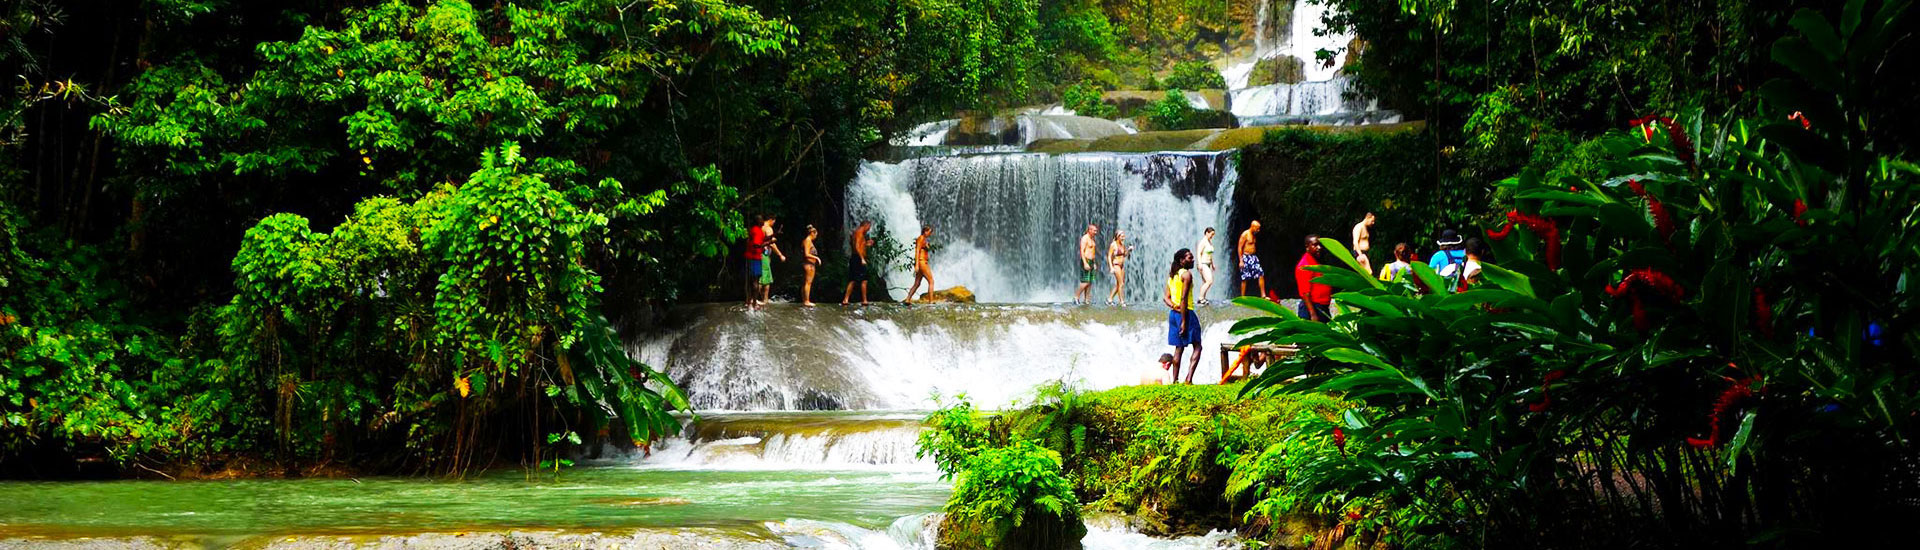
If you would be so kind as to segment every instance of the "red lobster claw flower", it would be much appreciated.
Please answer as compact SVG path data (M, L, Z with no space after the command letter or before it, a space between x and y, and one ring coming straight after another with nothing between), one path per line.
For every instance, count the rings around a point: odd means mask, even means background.
M1644 185L1636 180L1629 180L1629 187L1634 193L1647 201L1649 214L1653 218L1655 227L1667 244L1671 247L1672 241L1672 236L1676 229L1676 225L1670 212L1660 200L1646 189Z
M1756 378L1749 377L1744 379L1734 381L1733 385L1722 392L1715 401L1709 416L1709 432L1706 438L1687 437L1687 443L1696 448L1710 448L1719 445L1723 440L1723 420L1728 412L1734 409L1740 401L1752 395L1753 391L1749 387Z
M1651 115L1635 119L1628 122L1632 126L1641 127L1644 139L1650 143L1653 130L1652 124L1657 122L1666 130L1675 147L1676 156L1688 165L1689 169L1696 169L1692 142L1683 129L1669 117L1656 115Z
M1650 297L1662 297L1672 301L1678 301L1685 296L1685 289L1665 273L1653 268L1639 268L1631 271L1619 283L1607 286L1603 289L1609 296L1617 298L1624 296L1630 298L1635 327L1643 331L1650 328L1650 321L1645 308L1644 299Z
M1495 240L1504 240L1509 236L1513 227L1517 225L1524 227L1542 238L1546 244L1546 262L1550 270L1557 270L1560 265L1561 250L1560 233L1556 221L1536 214L1522 213L1516 210L1507 213L1508 222L1498 231L1486 230L1488 237Z
M1336 446L1344 456L1346 453L1345 448L1346 440L1346 436L1343 429L1336 426L1333 431L1333 438Z

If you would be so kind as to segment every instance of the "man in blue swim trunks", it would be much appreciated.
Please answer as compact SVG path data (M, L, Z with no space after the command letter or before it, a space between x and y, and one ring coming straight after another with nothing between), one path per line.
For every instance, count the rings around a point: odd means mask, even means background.
M1254 296L1267 296L1264 278L1264 272L1257 255L1257 234L1261 228L1261 223L1256 220L1251 222L1249 228L1240 235L1236 248L1238 256L1239 276L1240 282L1239 295L1247 296L1247 282L1257 280L1259 293Z
M1180 359L1189 346L1193 348L1185 383L1191 384L1201 355L1202 324L1193 310L1193 275L1194 257L1190 249L1181 249L1175 253L1163 295L1163 303L1169 308L1168 321L1168 344L1174 347L1171 383L1179 382Z

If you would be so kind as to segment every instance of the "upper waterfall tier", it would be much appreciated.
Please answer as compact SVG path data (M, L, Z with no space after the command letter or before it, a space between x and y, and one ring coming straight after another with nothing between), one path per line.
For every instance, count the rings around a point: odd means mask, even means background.
M893 163L865 162L847 192L847 228L871 219L902 246L910 246L924 223L935 227L932 268L936 284L968 286L982 302L1068 302L1081 275L1077 244L1089 223L1098 224L1095 295L1103 298L1114 281L1106 263L1108 245L1116 229L1124 231L1133 250L1129 263L1125 300L1157 304L1173 253L1180 248L1198 249L1203 229L1217 227L1214 298L1225 297L1232 261L1228 223L1237 173L1230 153L1162 152L1139 154L1092 153L1061 155L1018 153L931 157ZM891 286L905 289L912 277L903 270L884 273Z

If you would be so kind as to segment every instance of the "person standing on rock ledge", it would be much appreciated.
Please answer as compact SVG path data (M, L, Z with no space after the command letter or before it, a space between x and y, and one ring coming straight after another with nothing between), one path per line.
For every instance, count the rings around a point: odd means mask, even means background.
M814 307L815 305L811 300L811 289L816 273L816 269L821 262L815 242L819 231L812 225L807 225L805 229L806 235L802 244L804 279L802 291L802 307Z
M1182 248L1175 253L1163 295L1163 303L1169 308L1168 321L1168 344L1174 347L1172 375L1169 379L1170 384L1179 382L1179 361L1188 346L1193 348L1185 383L1191 384L1201 355L1201 343L1202 330L1201 323L1193 309L1193 274L1194 258L1191 250Z
M848 279L841 306L847 306L851 298L853 289L857 282L861 291L861 306L868 305L868 282L869 276L867 262L867 256L868 246L867 235L872 226L872 220L864 220L849 236L851 252L848 263Z
M931 225L924 225L920 235L915 242L915 268L913 281L903 303L910 305L913 301L922 279L926 281L929 293L936 289L930 267L929 248L929 240L934 231Z
M750 310L758 308L759 282L763 274L763 250L767 243L768 236L764 229L763 225L767 217L763 214L755 216L753 225L749 227L748 240L743 254L745 282L745 305Z
M1215 248L1212 241L1216 234L1215 228L1209 227L1204 230L1196 250L1197 258L1196 267L1201 277L1201 285L1199 290L1196 294L1200 297L1198 301L1199 305L1208 305L1207 297L1214 282L1214 274L1217 268L1215 261Z
M1125 244L1123 231L1117 230L1108 248L1108 261L1111 271L1115 278L1115 283L1113 289L1109 294L1108 305L1125 305L1124 294L1125 272L1125 265L1133 247Z
M1239 295L1243 296L1247 295L1246 286L1250 280L1257 280L1259 293L1255 296L1266 296L1267 292L1264 281L1264 272L1257 255L1257 234L1261 228L1261 223L1256 220L1251 222L1249 228L1240 235L1236 247L1238 258L1239 276L1240 280Z
M1097 277L1097 272L1092 264L1096 256L1096 246L1097 224L1090 223L1079 241L1079 261L1081 265L1080 277L1074 296L1074 305L1091 304L1090 291L1091 285Z

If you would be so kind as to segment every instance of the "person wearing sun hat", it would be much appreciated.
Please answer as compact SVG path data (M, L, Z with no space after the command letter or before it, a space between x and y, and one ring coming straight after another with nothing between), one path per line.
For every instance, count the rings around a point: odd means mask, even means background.
M1464 241L1458 233L1451 229L1444 230L1436 243L1440 249L1433 254L1428 261L1428 265L1444 278L1448 278L1456 282L1463 275L1467 260L1467 255L1463 247Z

